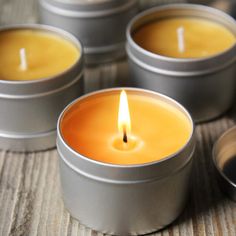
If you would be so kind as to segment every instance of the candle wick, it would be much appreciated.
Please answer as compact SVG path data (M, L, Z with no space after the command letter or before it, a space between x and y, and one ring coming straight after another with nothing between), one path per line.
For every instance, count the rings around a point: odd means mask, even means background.
M178 45L178 49L180 53L184 53L185 49L184 33L184 27L180 26L182 27L178 27L177 30Z
M26 52L25 48L21 48L19 52L20 56L20 68L23 72L24 71L28 69L28 65L26 56Z
M126 129L124 126L123 131L123 141L124 143L128 143L128 139Z

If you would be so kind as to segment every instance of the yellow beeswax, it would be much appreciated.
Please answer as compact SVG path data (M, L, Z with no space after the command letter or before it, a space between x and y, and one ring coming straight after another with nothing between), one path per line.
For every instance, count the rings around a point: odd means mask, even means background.
M134 41L140 46L145 49L153 53L169 57L178 58L195 58L208 57L222 52L232 47L235 43L235 38L234 34L225 27L219 24L206 19L185 17L177 17L175 18L169 18L149 23L141 27L134 32L133 37ZM179 27L183 27L184 31L183 35L184 41L184 52L180 52L178 44L177 30Z
M73 149L79 153L91 159L106 163L130 165L147 163L160 160L179 151L188 141L192 132L192 128L191 123L185 115L174 106L164 101L159 100L141 92L134 93L127 91L130 112L132 129L128 136L128 143L122 142L122 135L118 134L117 121L120 91L116 91L92 95L72 105L66 112L62 119L60 127L62 136L66 143Z
M74 65L80 56L80 53L77 47L69 41L55 34L41 30L19 29L14 30L9 30L0 32L0 80L14 80L18 81L43 79L55 76L65 71L73 65ZM20 57L20 49L25 48L27 64L28 65L26 70L22 70L20 66L21 62Z

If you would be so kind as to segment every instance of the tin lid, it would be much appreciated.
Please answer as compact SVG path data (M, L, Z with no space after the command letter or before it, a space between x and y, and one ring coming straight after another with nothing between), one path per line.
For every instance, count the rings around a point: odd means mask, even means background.
M228 130L218 139L213 148L213 162L215 166L219 183L220 186L223 192L225 192L232 200L236 201L236 146L236 126L235 126Z
M69 16L84 17L97 17L112 14L114 14L125 10L128 9L134 5L138 5L138 1L136 0L120 0L118 1L110 0L66 0L68 1L62 0L40 0L40 4L44 5L47 9L51 8L50 9L51 12L55 11L58 14L67 15L67 12Z

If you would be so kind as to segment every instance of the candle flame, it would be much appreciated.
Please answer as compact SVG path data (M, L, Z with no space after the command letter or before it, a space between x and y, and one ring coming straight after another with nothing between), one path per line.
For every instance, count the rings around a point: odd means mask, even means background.
M118 115L118 130L123 133L123 140L126 144L128 141L127 133L131 131L131 123L129 109L127 95L125 91L123 90L122 89L120 96L119 110Z

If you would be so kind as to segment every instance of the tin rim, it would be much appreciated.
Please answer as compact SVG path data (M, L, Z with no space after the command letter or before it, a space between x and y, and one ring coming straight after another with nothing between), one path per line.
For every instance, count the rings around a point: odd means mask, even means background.
M144 11L135 16L129 23L126 31L127 45L127 49L129 56L131 55L141 62L146 66L154 67L151 69L157 69L161 73L165 74L180 72L182 77L184 71L178 68L182 64L188 63L188 65L196 63L201 63L203 65L210 61L215 60L220 60L219 66L220 68L210 68L210 70L204 70L197 73L196 67L184 73L188 74L190 73L201 74L210 73L214 71L233 63L236 59L235 55L232 51L236 50L236 43L230 47L223 51L212 55L207 57L197 58L180 58L170 57L154 53L143 48L137 44L134 40L132 36L133 31L139 27L153 21L156 17L156 20L165 18L163 16L160 18L154 16L150 19L141 24L133 30L134 25L146 17L150 15L164 11L173 10L191 10L197 13L203 12L209 14L212 18L209 18L197 15L190 15L193 17L201 17L213 21L213 17L221 16L222 20L217 22L222 25L226 28L232 33L236 36L236 21L232 17L225 13L217 9L210 7L202 5L192 4L170 4L163 6L158 6ZM170 72L170 68L155 68L155 65L148 65L148 62L139 58L142 55L148 58L158 62L158 61L166 64L170 63L175 63L177 68L175 68ZM234 30L230 29L221 22L226 20L230 24L235 25ZM232 59L222 65L222 60L224 56ZM176 16L189 16L189 13L180 13ZM169 15L167 11L166 18L173 17L173 15ZM141 55L132 55L136 53Z
M82 4L89 4L87 5L92 4L100 4L102 3L112 1L110 0L99 0L93 1L89 0L85 1L87 0L67 0L67 4L79 4L77 3ZM63 3L65 4L64 0L55 0L53 1Z
M66 148L72 152L76 157L81 158L85 161L105 167L110 167L123 168L121 169L128 168L136 168L152 166L156 164L159 164L165 162L174 158L181 154L191 143L193 139L194 136L195 126L191 116L184 106L183 106L179 103L173 99L167 96L150 90L137 88L123 87L121 88L104 89L90 93L89 93L78 98L67 105L61 113L58 119L57 126L57 131L58 139L64 144ZM150 162L138 164L126 165L122 165L103 162L96 160L90 158L81 154L69 146L62 136L60 125L62 120L67 111L76 103L92 95L103 93L107 91L118 91L122 89L124 89L130 91L138 91L150 94L157 96L170 104L175 105L176 108L179 108L189 121L191 128L191 132L188 139L184 145L176 152L168 156L157 161Z
M214 165L221 177L223 177L223 179L229 183L232 187L236 188L236 183L235 183L227 177L219 166L218 162L217 161L217 155L218 157L217 149L221 142L229 135L234 132L236 132L236 126L234 126L224 132L217 140L213 147L212 153L212 157ZM236 143L236 141L232 143Z
M10 134L1 132L0 135L0 149L2 150L20 153L25 153L42 151L49 150L55 148L56 144L56 129L47 132L41 133L33 133L35 134L29 133L30 134L24 133L26 134L18 133Z
M48 81L56 79L56 77L62 76L66 74L71 70L78 66L78 65L81 61L83 57L83 48L82 44L79 39L78 39L74 36L68 32L62 29L52 26L40 24L15 24L8 26L4 26L0 28L0 33L4 31L19 30L33 30L37 31L38 30L44 32L49 32L49 33L57 35L62 38L70 42L77 48L80 53L79 57L73 65L67 69L59 73L54 76L32 80L2 80L0 77L0 83L9 84L32 84L39 83L42 81Z
M120 13L129 9L135 5L139 6L137 0L130 0L126 1L124 0L116 1L112 0L108 1L109 0L98 2L100 3L84 3L72 1L68 3L63 2L58 0L39 0L39 2L44 8L49 9L50 9L50 12L54 12L58 15L62 15L68 17L94 18L98 17L102 17L114 14Z

